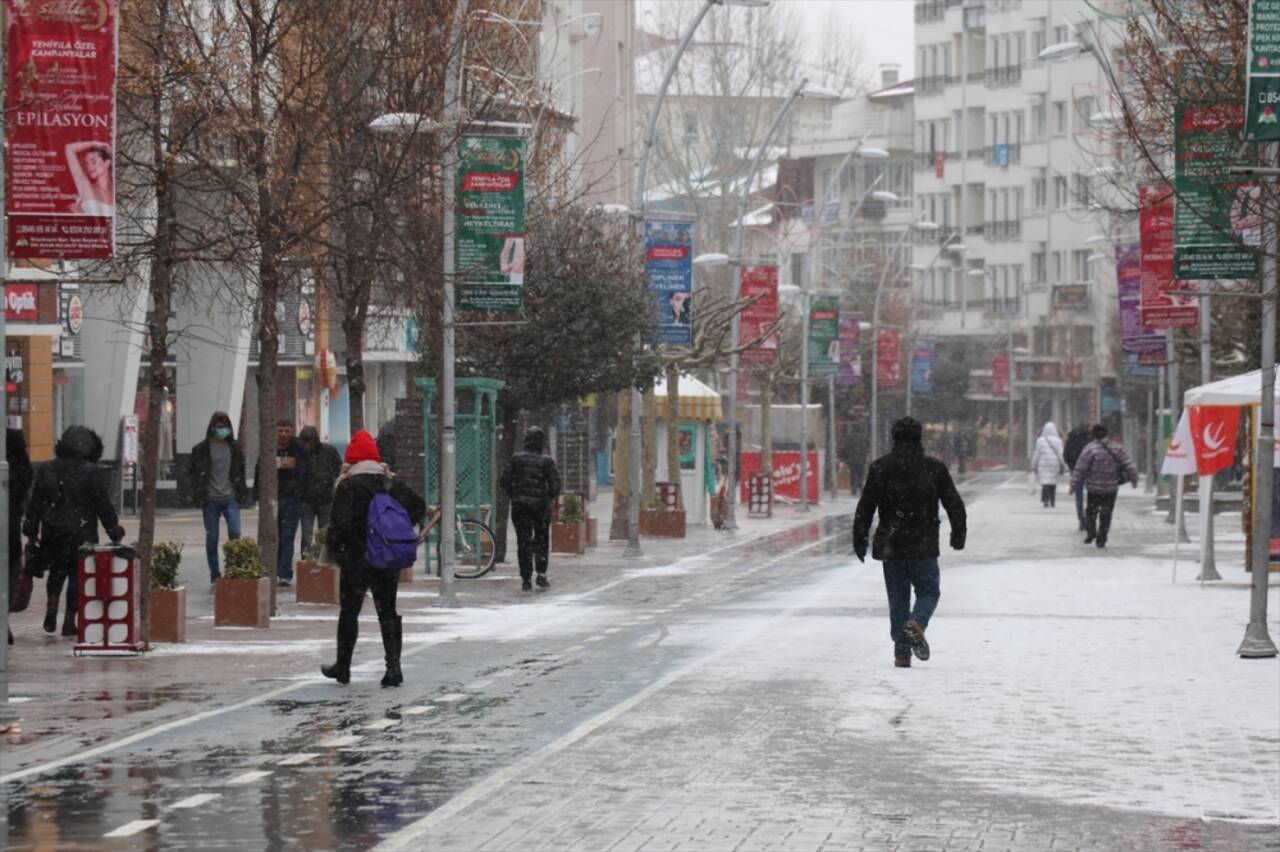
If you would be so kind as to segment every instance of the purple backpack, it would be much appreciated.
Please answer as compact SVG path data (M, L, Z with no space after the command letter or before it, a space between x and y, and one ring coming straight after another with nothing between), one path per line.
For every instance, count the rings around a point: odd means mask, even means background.
M385 480L381 488L371 500L367 511L365 561L370 567L381 570L396 571L412 566L417 558L418 538L407 512L397 500L387 492Z

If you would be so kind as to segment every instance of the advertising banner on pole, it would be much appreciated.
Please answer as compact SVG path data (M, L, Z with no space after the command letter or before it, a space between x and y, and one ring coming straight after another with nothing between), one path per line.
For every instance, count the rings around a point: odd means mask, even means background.
M685 222L668 222L646 221L645 229L646 272L656 305L656 330L654 340L659 344L692 345L692 292L693 224Z
M1238 103L1192 103L1180 100L1175 107L1175 185L1178 196L1175 224L1174 276L1181 280L1256 278L1258 271L1258 248L1261 240L1262 221L1259 186L1231 179L1228 169L1234 164L1244 122L1244 108Z
M896 329L879 329L876 342L877 350L877 368L876 384L881 389L898 387L902 382L900 359L901 332Z
M750 365L772 365L777 359L779 336L776 331L762 338L763 333L776 322L778 315L778 268L774 266L742 266L740 295L743 300L755 299L741 312L739 340L745 343L760 341L739 354L740 363Z
M1139 245L1129 244L1115 247L1117 287L1118 292L1122 345L1124 352L1152 356L1159 354L1159 361L1140 361L1145 364L1164 362L1166 349L1165 336L1146 326L1142 323L1141 298L1141 250Z
M524 143L520 138L469 136L459 140L456 198L455 254L458 277L456 289L458 310L516 313L522 310L525 254L524 235Z
M932 393L931 375L934 356L934 344L930 341L916 341L912 347L912 380L911 385L913 394L927 395Z
M839 297L834 295L812 295L809 301L809 332L808 336L809 356L809 376L814 377L823 377L836 375L839 367Z
M92 259L112 258L114 248L115 166L115 94L118 45L117 33L119 0L72 2L65 0L5 0L7 18L5 103L7 248L11 258Z
M1209 476L1229 467L1234 463L1241 408L1237 406L1190 406L1190 429L1195 451L1198 475Z
M840 319L839 336L839 367L835 383L842 387L854 387L862 385L861 344L861 315L842 315Z
M1247 71L1246 140L1259 142L1280 141L1280 121L1276 111L1280 104L1280 0L1253 0L1250 4L1249 27L1249 63Z
M1173 271L1173 225L1174 215L1172 190L1168 186L1144 185L1139 188L1140 268L1140 318L1143 325L1155 330L1194 327L1198 324L1198 305L1194 299L1169 293L1174 288Z
M1008 352L1004 351L996 354L992 359L991 368L992 377L991 386L992 395L998 397L1007 397L1010 393L1010 361Z

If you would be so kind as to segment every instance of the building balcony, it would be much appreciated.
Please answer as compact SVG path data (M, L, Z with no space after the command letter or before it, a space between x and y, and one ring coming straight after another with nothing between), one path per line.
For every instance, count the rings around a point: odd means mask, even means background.
M1011 240L1020 238L1022 224L1021 220L993 220L984 223L984 235L989 240Z
M989 165L1000 168L1006 168L1011 165L1015 165L1021 162L1021 145L1017 143L1002 143L982 148L983 156Z
M917 2L914 7L915 23L920 24L939 22L944 19L946 7L951 4L944 4L943 0L925 0L925 2Z
M1020 85L1022 77L1022 68L1018 65L1009 65L985 69L984 82L988 88L997 88Z
M984 4L970 4L963 7L962 20L964 29L968 30L985 29L986 25L986 9Z

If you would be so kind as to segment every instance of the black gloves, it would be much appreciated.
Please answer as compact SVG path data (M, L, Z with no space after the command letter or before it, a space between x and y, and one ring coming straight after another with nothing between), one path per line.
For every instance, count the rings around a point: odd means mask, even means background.
M860 562L864 562L868 547L868 541L864 538L860 538L855 535L853 542L854 553Z
M965 548L965 533L952 530L950 537L950 543L952 550L961 551Z
M117 544L125 537L126 533L123 527L118 525L107 531L107 533L113 544Z
M45 574L45 567L38 544L34 541L29 541L25 548L24 557L27 573L34 578L42 578Z

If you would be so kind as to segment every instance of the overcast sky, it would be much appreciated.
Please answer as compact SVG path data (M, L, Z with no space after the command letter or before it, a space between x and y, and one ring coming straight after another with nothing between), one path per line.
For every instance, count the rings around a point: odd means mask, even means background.
M813 33L815 41L820 37L820 30L829 12L834 13L847 27L860 34L863 67L870 79L880 63L893 62L900 64L902 79L909 79L913 73L913 38L914 16L912 0L774 0L795 8L808 32Z

